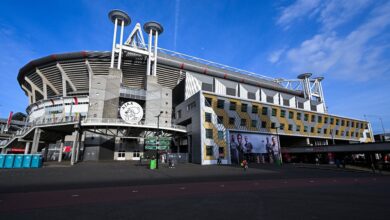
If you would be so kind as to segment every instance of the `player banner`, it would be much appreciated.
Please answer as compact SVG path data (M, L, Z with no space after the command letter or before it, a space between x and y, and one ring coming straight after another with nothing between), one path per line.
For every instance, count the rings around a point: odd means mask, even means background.
M268 157L269 162L272 162L276 160L280 160L280 147L278 139L276 135L262 134L249 133L230 131L230 147L231 163L238 163L244 159L251 156L256 155L262 155Z

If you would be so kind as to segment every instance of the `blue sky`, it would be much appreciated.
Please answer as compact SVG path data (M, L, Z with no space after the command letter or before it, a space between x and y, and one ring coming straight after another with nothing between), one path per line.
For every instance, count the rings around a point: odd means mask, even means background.
M27 104L27 99L16 81L18 70L30 60L57 53L86 50L111 50L113 26L107 17L109 10L116 8L126 11L132 19L132 23L125 31L127 36L136 22L144 23L151 20L159 21L164 27L164 32L159 39L159 46L169 49L276 78L295 78L299 73L310 72L326 78L323 82L325 97L330 113L362 119L368 114L375 132L382 132L379 117L383 119L386 130L390 132L390 85L390 2L383 0L283 0L279 1L221 0L192 0L96 1L19 1L3 0L0 4L0 117L6 117L10 111L24 111Z

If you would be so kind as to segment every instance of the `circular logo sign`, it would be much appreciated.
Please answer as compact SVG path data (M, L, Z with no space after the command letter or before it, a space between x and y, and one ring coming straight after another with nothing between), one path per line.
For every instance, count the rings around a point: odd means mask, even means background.
M143 109L138 103L130 101L123 104L120 108L120 115L123 120L128 123L133 123L131 124L138 123L143 117Z

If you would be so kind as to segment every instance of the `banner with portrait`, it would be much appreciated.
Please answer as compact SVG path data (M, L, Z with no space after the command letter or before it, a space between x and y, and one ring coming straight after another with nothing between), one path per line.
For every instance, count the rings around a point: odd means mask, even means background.
M260 155L263 157L267 157L268 162L273 162L280 159L280 146L278 138L276 135L266 134L261 134L241 132L231 131L229 133L229 141L231 161L233 163L239 163L245 159L251 158L255 155Z

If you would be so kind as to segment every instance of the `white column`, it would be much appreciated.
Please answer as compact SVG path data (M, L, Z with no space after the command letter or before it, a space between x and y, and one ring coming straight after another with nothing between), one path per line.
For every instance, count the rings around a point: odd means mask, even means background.
M58 162L61 162L62 160L62 155L64 144L64 140L61 140L59 152Z
M152 40L152 29L150 29L148 43L148 51L149 55L147 63L147 76L151 75L150 74L151 62L151 56Z
M25 150L24 154L28 154L30 149L30 146L31 142L26 142Z
M117 25L118 21L119 20L115 19L114 30L113 43L112 48L111 63L110 67L112 68L114 67L115 51L116 37L117 29Z
M124 26L124 22L122 19L121 24L120 40L120 48L118 60L117 69L120 69L121 64L122 52L123 36ZM121 83L122 81L122 75L121 77Z
M154 44L154 60L153 75L156 76L157 74L157 53L158 37L158 31L154 31L156 32Z
M73 131L74 141L72 147L71 162L70 160L72 166L73 164L74 166L76 155L76 150L78 139L78 133L76 130L74 133Z
M48 99L47 98L47 84L45 83L43 83L43 92L44 100Z

